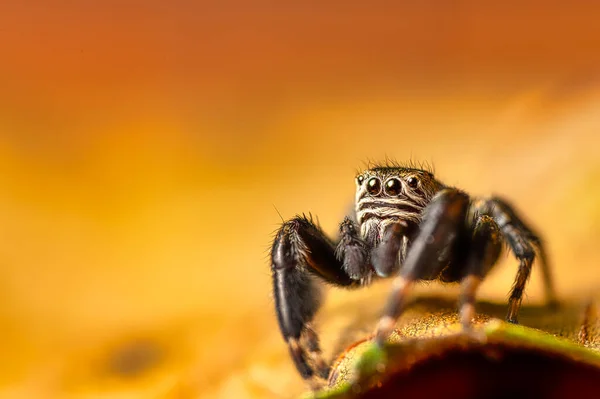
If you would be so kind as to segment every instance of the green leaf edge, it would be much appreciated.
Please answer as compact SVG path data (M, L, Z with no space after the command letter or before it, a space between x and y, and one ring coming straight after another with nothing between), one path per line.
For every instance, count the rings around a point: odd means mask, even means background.
M571 359L588 363L600 368L600 352L581 346L570 340L550 334L540 330L520 325L512 324L498 320L492 320L483 325L483 332L487 338L492 339L515 342L523 345L553 352L557 354L566 356ZM386 356L386 350L373 345L357 359L356 367L360 368L364 376L372 375L377 372L377 366ZM332 388L326 388L318 392L302 394L301 399L337 399L350 398L353 393L352 383L344 382ZM400 347L406 344L402 342L386 344L386 347Z

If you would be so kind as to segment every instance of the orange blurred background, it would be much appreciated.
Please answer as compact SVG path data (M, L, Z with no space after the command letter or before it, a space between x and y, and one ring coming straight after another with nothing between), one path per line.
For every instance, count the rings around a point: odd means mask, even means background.
M290 397L303 390L277 330L270 292L268 246L280 219L311 211L331 235L352 201L354 172L367 160L390 158L432 161L440 178L476 194L500 193L511 199L547 239L563 298L581 298L596 294L600 281L597 246L600 229L600 6L591 2L525 1L513 6L472 1L384 2L171 1L27 1L0 4L0 263L0 353L0 394L10 398L99 397L164 398ZM515 272L515 262L509 256L482 288L481 297L504 301ZM534 273L525 303L541 300L539 276ZM333 292L331 303L343 304L352 294Z

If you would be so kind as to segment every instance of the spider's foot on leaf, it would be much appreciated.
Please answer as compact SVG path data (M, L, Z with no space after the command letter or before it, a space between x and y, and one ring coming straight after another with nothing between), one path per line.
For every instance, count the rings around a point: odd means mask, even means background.
M380 319L375 332L374 342L380 349L385 345L385 341L389 338L393 331L395 326L396 322L394 318L387 316L385 316Z
M317 375L320 379L327 380L330 372L330 368L323 358L320 352L311 352L312 362Z

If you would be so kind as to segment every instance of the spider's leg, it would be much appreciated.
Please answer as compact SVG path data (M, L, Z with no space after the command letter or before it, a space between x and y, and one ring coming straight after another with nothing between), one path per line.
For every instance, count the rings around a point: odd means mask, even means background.
M484 215L477 215L475 219L467 256L465 274L461 282L461 292L459 301L460 319L462 325L465 330L470 330L472 321L475 316L475 294L482 280L497 260L502 248L502 240L500 234L499 228L495 222L490 216Z
M556 297L552 275L546 259L545 249L540 239L518 216L513 208L504 200L495 197L483 203L484 211L492 216L498 225L510 248L520 262L517 274L509 298L509 310L507 316L507 321L514 323L518 322L518 313L521 303L523 292L530 275L533 262L535 258L537 249L540 256L540 264L543 277L547 300L550 305L556 305Z
M328 371L320 357L320 351L317 334L308 326L320 306L320 292L318 279L339 286L350 286L357 283L344 271L342 263L336 258L334 246L318 226L307 218L299 216L284 223L276 235L271 252L271 262L274 296L277 316L281 332L289 347L291 356L299 372L304 379L310 379L315 375L315 371L308 362L308 357L314 357L320 376L326 377Z
M585 306L583 319L581 323L580 329L578 334L578 338L579 344L584 345L588 344L590 340L594 340L594 327L598 321L598 315L595 304L593 300L589 300Z
M305 338L306 350L318 372L320 377L325 378L328 376L329 368L327 364L323 359L318 335L309 323L304 328L303 338Z
M551 307L557 307L559 304L557 297L551 269L547 256L545 246L539 236L530 232L532 241L537 250L539 260L539 264L541 268L542 275L547 304Z
M429 279L433 276L437 276L443 267L447 265L453 253L453 248L457 237L464 229L466 214L470 201L468 196L464 193L454 189L445 189L435 196L425 210L419 231L407 253L405 261L400 271L400 275L394 281L393 288L383 315L379 322L376 332L375 341L380 347L391 333L399 317L403 312L408 293L416 280L423 279Z

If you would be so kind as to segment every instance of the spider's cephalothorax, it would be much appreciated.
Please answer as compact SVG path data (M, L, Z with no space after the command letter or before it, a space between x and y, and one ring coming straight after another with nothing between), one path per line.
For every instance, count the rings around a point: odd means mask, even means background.
M406 250L410 232L415 232L422 217L423 210L437 192L445 187L434 178L433 174L425 170L396 167L374 167L356 176L356 186L355 215L360 229L360 235L370 248L378 246L385 232L389 230L390 226L397 225L398 233L402 230L405 234L402 242L404 251ZM406 254L401 252L400 257Z
M553 302L555 297L553 286L540 239L519 217L507 202L498 198L472 198L458 189L445 186L428 170L394 165L370 167L356 177L355 217L346 217L340 226L340 234L337 243L332 242L312 220L303 216L298 216L284 223L276 235L271 252L271 263L276 310L280 327L298 371L307 380L316 375L325 377L329 369L321 357L317 335L310 324L320 304L318 281L322 281L343 287L356 287L366 285L375 277L396 276L392 292L376 331L375 340L381 346L391 332L404 307L409 291L415 281L436 279L461 283L460 318L464 328L469 330L474 314L475 293L481 281L498 259L504 241L521 262L510 294L507 320L516 323L522 296L537 251L540 257L548 301Z

